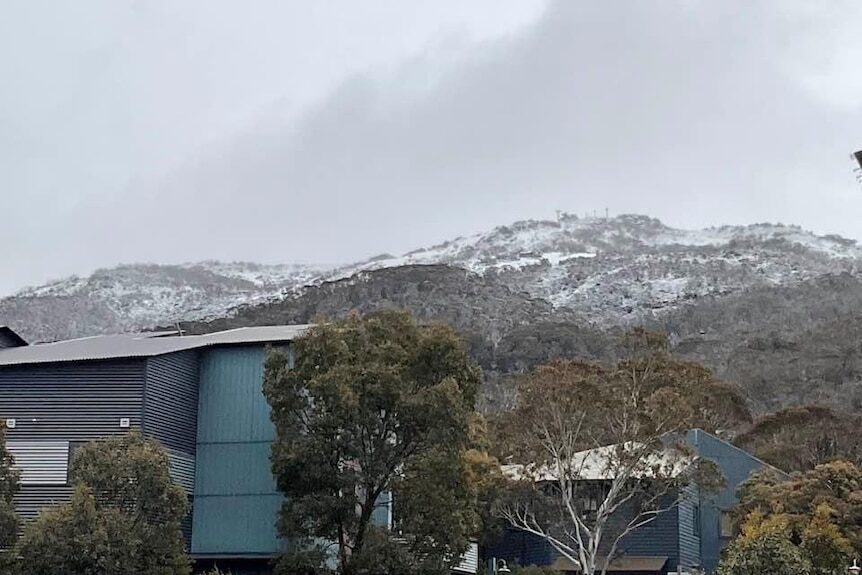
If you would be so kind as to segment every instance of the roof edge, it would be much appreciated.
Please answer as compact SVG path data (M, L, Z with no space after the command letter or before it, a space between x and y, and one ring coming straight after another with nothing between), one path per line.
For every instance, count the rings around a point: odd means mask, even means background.
M782 470L771 464L764 461L750 452L735 445L731 442L724 439L714 434L708 432L700 428L692 428L689 432L700 433L706 435L715 440L744 454L764 467L768 468L786 478L790 478L792 476L787 472Z

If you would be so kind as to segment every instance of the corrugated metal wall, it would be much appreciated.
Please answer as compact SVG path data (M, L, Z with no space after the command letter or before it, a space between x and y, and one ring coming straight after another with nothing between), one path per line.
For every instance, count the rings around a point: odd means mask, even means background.
M679 520L678 524L679 534L679 564L683 571L691 571L701 565L700 547L701 543L700 534L700 526L695 524L699 516L700 495L696 485L687 485L679 504L678 513Z
M478 572L479 564L478 543L470 543L468 549L462 557L461 562L452 570L456 572L475 574Z
M141 426L142 393L144 381L144 361L138 359L95 362L32 365L0 368L0 419L16 419L15 428L6 430L8 442L33 441L86 441L106 436L125 434L128 430L119 426L119 418L129 418L132 429ZM34 518L42 507L67 501L72 489L66 484L46 485L25 485L14 499L20 514L26 519Z
M542 538L528 533L507 527L499 536L485 545L484 554L486 558L492 558L503 559L510 563L525 566L533 565L540 566L551 565L557 556L557 552Z
M196 465L196 442L199 372L199 351L193 350L150 357L146 362L142 428L145 434L158 440L167 449L171 462L171 475L185 490L194 509L194 481ZM191 541L191 512L184 526L187 541Z
M4 367L0 368L0 419L16 418L16 428L7 431L9 440L29 440L48 439L74 441L127 433L127 429L120 428L119 418L130 418L131 428L140 428L145 362L140 359Z
M7 447L14 459L14 467L20 471L20 485L65 485L68 481L69 441L7 441Z
M718 438L699 430L694 430L688 433L688 440L700 456L713 461L720 467L725 479L725 487L719 494L710 496L703 495L700 500L700 521L702 566L709 573L714 572L720 559L721 550L730 540L720 537L720 518L721 510L730 510L737 501L736 491L741 484L749 478L750 474L763 466L761 462L746 452Z
M45 486L39 485L23 487L15 497L14 502L18 513L22 520L27 521L34 519L38 516L42 509L48 506L61 504L69 501L72 494L72 487L68 485Z
M143 430L146 434L159 440L165 447L191 455L195 455L196 441L196 425L198 401L198 351L187 351L148 358L146 365L146 378L143 408Z
M193 496L194 490L196 461L194 456L189 455L185 453L173 450L168 450L168 456L170 460L171 470L170 470L172 479L183 487L189 497Z
M192 553L205 556L222 555L270 555L278 552L282 546L277 536L275 524L282 499L272 478L269 456L275 431L269 417L270 410L262 391L265 350L258 345L207 350L202 352L200 379L197 442L197 465L193 519Z

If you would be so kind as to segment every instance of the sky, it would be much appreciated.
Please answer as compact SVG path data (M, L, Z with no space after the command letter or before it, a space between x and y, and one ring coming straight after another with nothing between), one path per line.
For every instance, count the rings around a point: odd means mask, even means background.
M122 263L177 263L207 259L336 264L405 251L523 219L554 218L555 211L648 214L680 228L777 221L862 240L862 187L855 182L849 155L862 145L862 2L775 0L434 0L231 1L227 0L31 0L6 4L0 24L0 213L5 239L0 244L0 295L44 281Z

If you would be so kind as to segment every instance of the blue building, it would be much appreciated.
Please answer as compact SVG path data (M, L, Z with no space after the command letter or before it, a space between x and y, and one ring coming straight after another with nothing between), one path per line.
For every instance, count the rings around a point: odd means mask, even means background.
M677 573L714 572L718 564L721 551L735 534L730 512L737 500L736 493L739 486L755 471L768 465L750 454L711 434L695 429L687 433L686 440L695 456L712 461L718 466L724 477L724 487L717 493L703 493L694 485L687 487L685 494L670 494L668 508L652 521L627 536L621 541L617 555L608 567L608 572L618 575L636 574L647 575ZM577 572L577 566L557 552L542 538L522 531L506 530L500 537L486 548L486 555L521 565L551 566L562 572Z
M174 477L188 492L193 510L187 526L191 554L202 567L213 562L239 573L265 573L270 559L284 549L285 542L278 538L275 523L281 500L271 473L270 448L275 434L262 388L266 346L278 346L290 350L291 341L305 332L308 326L276 326L239 329L199 336L180 336L175 332L95 337L54 343L30 345L7 328L0 328L0 418L7 426L7 444L21 472L21 490L15 501L18 511L25 519L35 517L44 507L68 500L72 492L67 471L71 454L82 442L137 430L159 441L168 450Z

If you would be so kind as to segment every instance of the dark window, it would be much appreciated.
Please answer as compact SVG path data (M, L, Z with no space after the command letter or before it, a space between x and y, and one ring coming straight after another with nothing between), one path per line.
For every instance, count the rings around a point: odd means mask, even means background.
M694 535L699 536L701 535L701 509L699 505L695 505L693 509L693 531Z
M598 509L608 496L609 486L604 482L583 481L577 486L578 492L579 506L582 513L588 516L594 515Z

